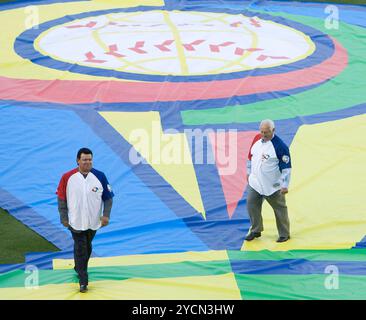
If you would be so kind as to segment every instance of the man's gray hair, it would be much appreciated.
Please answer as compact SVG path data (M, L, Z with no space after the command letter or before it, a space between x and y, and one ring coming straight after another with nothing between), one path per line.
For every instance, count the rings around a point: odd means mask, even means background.
M260 124L260 128L263 125L268 125L272 131L275 127L275 125L273 121L269 119L264 119L266 120L262 120Z

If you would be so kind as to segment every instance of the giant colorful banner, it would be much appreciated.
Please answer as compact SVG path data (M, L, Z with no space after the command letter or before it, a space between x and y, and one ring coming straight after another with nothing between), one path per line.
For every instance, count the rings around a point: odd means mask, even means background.
M27 254L25 264L0 266L0 299L7 299L282 299L366 299L366 214L363 202L366 188L366 152L364 138L366 118L366 60L366 6L272 1L220 1L129 0L53 1L20 1L0 5L1 36L0 53L0 207L59 248L60 252ZM87 295L79 296L72 258L72 236L60 223L55 191L62 174L75 167L76 151L87 146L94 152L94 166L106 173L115 194L110 225L99 230L93 242L93 257L90 263L90 289ZM262 237L251 242L244 241L250 225L246 204L246 159L253 137L257 134L260 121L269 118L275 121L277 134L290 146L293 169L287 201L291 225L291 240L277 244L277 231L272 208L264 204L264 231ZM39 291L29 291L25 286L30 264L39 270Z

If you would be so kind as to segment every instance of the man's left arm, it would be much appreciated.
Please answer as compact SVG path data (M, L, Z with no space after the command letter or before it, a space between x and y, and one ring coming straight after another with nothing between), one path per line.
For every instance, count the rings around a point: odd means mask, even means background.
M109 223L110 215L113 202L112 198L114 197L114 194L110 185L105 175L103 173L102 177L102 181L103 189L102 199L104 204L103 214L101 218L101 223L102 227L108 225Z
M281 183L281 193L284 194L288 193L288 189L291 175L291 168L286 168L288 169L283 169L281 173L281 179L280 177Z
M288 193L288 191L291 175L291 167L292 167L291 163L291 159L289 149L285 144L284 145L283 143L279 149L278 159L279 157L279 167L281 174L280 181L281 193L284 194Z
M101 220L102 226L105 226L109 224L110 215L112 207L113 202L112 198L108 198L110 199L106 199L104 202L103 217L102 215Z

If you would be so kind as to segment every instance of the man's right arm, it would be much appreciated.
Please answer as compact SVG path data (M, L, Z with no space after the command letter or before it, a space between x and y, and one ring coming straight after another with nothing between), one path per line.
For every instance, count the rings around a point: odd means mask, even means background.
M261 139L261 134L257 134L253 139L253 140L249 149L247 159L246 165L247 177L247 181L249 181L249 177L251 173L252 165L252 153L251 151L253 146L257 141Z
M60 220L62 224L66 227L70 226L69 225L68 220L68 213L67 202L64 200L58 197L58 209L60 216Z
M247 176L247 182L249 178L249 176L251 173L251 160L247 160L246 164Z

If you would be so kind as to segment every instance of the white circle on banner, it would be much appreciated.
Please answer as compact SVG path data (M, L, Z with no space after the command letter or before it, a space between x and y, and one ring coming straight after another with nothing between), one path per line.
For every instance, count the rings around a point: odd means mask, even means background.
M256 17L248 17L241 14L232 14L205 12L153 10L149 11L124 12L107 14L74 20L65 24L55 26L44 32L36 39L34 45L39 52L56 60L84 66L131 73L155 75L210 75L243 71L259 68L269 68L291 63L304 59L314 52L315 46L308 35L291 27Z

